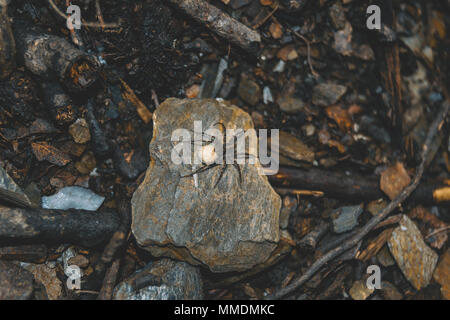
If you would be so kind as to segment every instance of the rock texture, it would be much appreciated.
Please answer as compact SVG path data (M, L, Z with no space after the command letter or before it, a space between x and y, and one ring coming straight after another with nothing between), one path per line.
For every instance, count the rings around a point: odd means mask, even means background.
M334 104L338 102L343 95L347 92L347 87L340 85L329 83L323 83L314 87L313 92L312 103L318 106L326 107Z
M33 277L31 273L17 265L11 262L4 261L0 261L0 300L25 300L30 298L34 290L33 285Z
M232 165L228 165L226 171L215 188L214 186L219 178L221 166L199 173L196 177L182 177L191 173L200 166L185 164L175 164L171 159L173 145L171 137L173 131L182 128L193 131L194 121L203 120L203 131L220 121L228 128L241 128L245 130L253 128L251 117L239 108L222 101L210 100L189 100L167 99L153 114L154 133L150 148L151 161L144 180L132 197L132 230L139 244L156 256L164 256L186 261L195 265L204 265L214 272L243 271L265 262L276 247L279 240L279 216L281 200L268 183L267 177L260 174L260 163L240 165L242 174L242 183L240 183L238 171ZM251 154L256 154L256 150L247 150Z
M0 199L4 200L10 203L24 207L33 207L35 206L26 194L22 190L7 173L5 169L0 165Z
M163 259L150 264L142 270L137 272L125 281L117 285L115 289L113 298L116 300L199 300L203 299L203 286L199 270L195 267L183 262L178 262L168 259Z
M437 266L433 276L436 282L438 282L441 286L441 291L442 295L446 300L450 300L450 249L446 249L448 250L442 255L441 255L439 264Z
M349 293L353 300L365 300L373 293L375 289L371 289L367 286L365 281L363 280L358 280L353 283L353 284L350 290L349 289Z
M430 248L426 245L418 228L413 221L406 216L404 214L399 225L393 232L391 237L388 242L389 248L400 269L411 284L418 290L427 286L431 279L438 260L438 255Z
M342 207L337 209L332 213L332 217L333 229L335 233L342 233L353 230L358 224L358 217L362 214L363 210L363 204L358 206L352 206Z
M279 152L284 156L297 161L302 161L311 163L315 160L315 155L314 151L310 149L307 145L298 139L294 136L284 131L279 131Z
M21 266L33 274L35 280L38 284L42 284L45 289L47 296L50 300L57 300L61 298L63 293L63 283L59 279L57 275L57 270L55 266L52 268L48 266L51 264L41 264L21 263Z

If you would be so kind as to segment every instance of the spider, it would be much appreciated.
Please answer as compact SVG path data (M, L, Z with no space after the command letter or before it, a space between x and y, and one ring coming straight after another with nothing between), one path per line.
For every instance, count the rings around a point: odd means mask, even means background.
M241 168L239 164L235 162L240 156L244 155L244 159L247 160L254 156L247 153L241 154L237 154L237 139L245 132L241 131L236 135L232 135L232 141L227 144L227 130L224 124L220 122L216 122L213 126L218 125L221 127L223 134L223 139L221 143L222 147L222 163L205 163L202 157L202 164L204 165L193 172L187 175L181 176L182 178L189 177L193 176L202 172L204 172L213 168L220 166L220 173L218 178L214 185L215 189L223 176L226 170L228 165L232 165L238 172L239 176L239 182L242 186L242 175ZM233 146L233 154L234 156L233 163L229 164L226 163L226 154L225 150ZM203 142L207 142L211 143L215 141L215 137L210 137L209 141L202 141L202 145L203 147ZM191 144L196 144L193 140Z

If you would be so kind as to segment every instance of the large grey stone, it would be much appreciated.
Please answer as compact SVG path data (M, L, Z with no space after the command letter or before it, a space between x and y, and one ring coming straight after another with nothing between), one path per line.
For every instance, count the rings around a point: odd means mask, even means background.
M279 213L282 201L269 184L266 176L261 174L261 167L259 163L241 165L242 183L240 183L238 171L230 164L215 188L221 170L219 166L197 174L197 187L193 177L182 177L191 173L197 168L187 164L175 164L171 159L172 146L171 137L173 130L183 128L193 131L193 120L203 120L203 131L220 121L228 128L241 128L245 130L253 128L251 117L241 109L225 102L207 99L203 100L180 100L170 98L160 105L153 115L154 132L150 147L151 161L144 180L134 194L132 200L132 231L138 243L156 256L164 256L186 261L195 265L204 265L214 272L243 271L265 262L276 247L279 240ZM256 150L248 150L252 154L256 154Z

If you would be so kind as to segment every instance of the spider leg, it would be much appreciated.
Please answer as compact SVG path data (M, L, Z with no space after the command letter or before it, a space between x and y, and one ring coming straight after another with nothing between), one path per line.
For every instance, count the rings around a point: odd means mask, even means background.
M212 127L216 125L220 125L220 126L222 129L222 131L226 131L226 129L225 125L221 122L220 121L215 123L212 125Z
M194 176L192 175L197 174L205 171L212 168L216 167L219 164L215 163L212 163L214 164L206 165L205 165L201 167L193 172L187 175L181 176L182 178L187 177Z
M226 169L226 164L224 164L221 169L221 171L219 177L214 186L215 189L216 187L220 181Z

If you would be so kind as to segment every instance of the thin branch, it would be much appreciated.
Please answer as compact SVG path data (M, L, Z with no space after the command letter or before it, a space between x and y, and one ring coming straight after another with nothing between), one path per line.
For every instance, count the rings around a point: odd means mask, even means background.
M450 232L450 226L446 226L448 227L444 227L434 231L426 236L425 239L428 239L438 234L445 232Z
M113 295L114 288L117 281L119 269L120 267L120 258L117 259L113 261L113 262L107 270L105 277L103 281L102 287L97 297L97 300L111 300Z
M105 28L105 24L102 13L100 5L100 1L98 0L96 0L95 4L96 8L96 12L97 18L99 21L102 28L103 29Z
M287 29L291 32L296 36L303 40L306 43L307 47L307 56L308 64L312 73L315 78L319 77L319 75L314 69L312 64L311 55L311 50L310 41L305 37L299 33L291 29Z
M168 1L179 8L191 17L204 25L217 34L245 50L253 53L257 51L261 38L259 32L248 27L216 7L204 0L170 0Z
M429 129L422 151L421 158L421 162L416 171L416 173L412 183L407 187L385 208L377 215L375 216L351 238L343 243L343 244L328 252L320 258L300 277L295 280L289 285L270 296L266 297L267 300L279 299L296 290L302 286L307 281L319 270L327 263L353 247L367 235L370 231L390 214L404 201L409 197L419 184L424 172L426 163L430 152L430 146L442 123L445 119L449 110L450 100L447 100L443 105L441 110Z
M253 28L254 29L256 30L257 29L267 22L275 13L278 9L279 8L279 4L278 3L274 6L276 7L266 16L254 25Z

